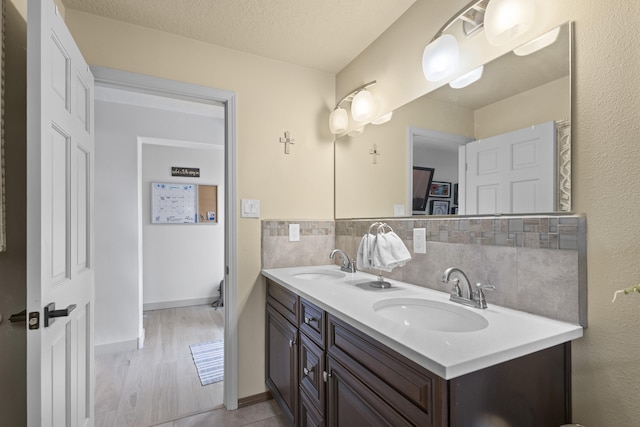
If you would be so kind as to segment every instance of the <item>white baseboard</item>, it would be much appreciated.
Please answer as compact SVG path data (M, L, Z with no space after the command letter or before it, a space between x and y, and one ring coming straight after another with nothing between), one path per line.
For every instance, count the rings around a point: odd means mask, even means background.
M142 349L144 348L144 344L146 333L146 331L143 327L141 336L138 337L138 349Z
M95 355L123 352L134 350L138 349L139 338L135 339L105 344L95 345L94 349Z
M188 306L203 305L211 304L219 299L219 297L206 297L204 298L200 298L184 300L170 301L147 303L143 303L143 311L159 310L162 309L184 307Z

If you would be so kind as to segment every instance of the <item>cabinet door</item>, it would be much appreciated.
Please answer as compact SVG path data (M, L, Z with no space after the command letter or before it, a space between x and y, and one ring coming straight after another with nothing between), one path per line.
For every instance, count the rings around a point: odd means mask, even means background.
M291 423L296 424L297 418L298 396L298 356L298 335L297 328L290 323L279 313L267 304L266 319L266 383L272 394Z
M300 333L300 350L299 367L300 389L305 391L319 412L324 416L325 410L325 383L323 379L323 373L325 369L325 355L323 350L319 347L309 338L304 333Z
M301 388L300 393L300 402L299 423L299 427L324 427L325 425L324 417L317 409L305 392Z
M341 427L366 426L390 426L397 427L418 425L409 421L388 404L387 400L382 398L373 392L349 371L331 357L327 357L327 368L329 375L327 386L328 393L327 414L327 425ZM424 422L423 426L430 425Z

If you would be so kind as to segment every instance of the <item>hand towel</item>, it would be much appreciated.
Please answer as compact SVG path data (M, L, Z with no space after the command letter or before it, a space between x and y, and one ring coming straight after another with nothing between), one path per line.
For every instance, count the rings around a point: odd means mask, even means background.
M373 253L372 267L374 268L389 272L393 270L396 267L404 266L411 258L409 251L396 233L392 231L384 233L378 233Z
M372 254L375 243L376 236L372 234L368 233L363 236L361 240L357 254L356 261L356 265L358 270L368 269L372 268Z

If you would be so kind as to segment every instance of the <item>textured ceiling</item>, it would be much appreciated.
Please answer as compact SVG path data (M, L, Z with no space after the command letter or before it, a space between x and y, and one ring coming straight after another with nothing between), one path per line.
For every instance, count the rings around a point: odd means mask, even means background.
M417 0L61 0L67 9L72 9L171 33L225 47L332 73L340 71L382 33Z

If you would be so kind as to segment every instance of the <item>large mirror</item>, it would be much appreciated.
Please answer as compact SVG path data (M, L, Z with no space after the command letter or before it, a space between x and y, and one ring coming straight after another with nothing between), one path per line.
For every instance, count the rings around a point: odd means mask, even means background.
M369 124L359 136L342 136L335 140L335 218L364 218L440 214L484 214L470 208L468 195L476 192L464 179L470 156L466 154L471 141L489 142L495 138L510 139L512 132L525 132L542 127L553 129L554 157L543 161L548 167L548 180L553 186L552 204L536 209L526 190L516 191L529 207L518 210L495 210L490 213L513 213L522 214L570 210L571 30L571 22L560 26L557 39L550 46L526 55L518 55L511 51L485 65L481 79L462 89L454 89L447 84L395 110L392 120L380 126ZM433 168L431 196L426 194L427 199L414 204L413 168ZM425 210L413 211L418 205Z

